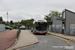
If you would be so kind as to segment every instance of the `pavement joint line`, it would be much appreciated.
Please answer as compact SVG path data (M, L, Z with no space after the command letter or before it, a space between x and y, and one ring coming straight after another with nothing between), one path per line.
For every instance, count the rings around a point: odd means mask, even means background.
M62 37L52 34L48 33L50 35L51 35L62 38L68 41L70 44L75 44L75 43L71 42L73 39L70 39ZM64 42L68 43L66 41Z

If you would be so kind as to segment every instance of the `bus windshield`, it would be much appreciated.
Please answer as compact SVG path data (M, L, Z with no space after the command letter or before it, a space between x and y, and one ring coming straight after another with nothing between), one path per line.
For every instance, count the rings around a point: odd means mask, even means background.
M41 22L36 22L36 27L35 25L36 30L40 31L44 31L47 30L47 23L45 22L39 23Z

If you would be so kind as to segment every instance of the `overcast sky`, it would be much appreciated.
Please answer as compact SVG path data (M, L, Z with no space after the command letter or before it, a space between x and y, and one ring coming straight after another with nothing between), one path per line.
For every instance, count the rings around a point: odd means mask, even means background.
M6 14L8 11L8 19L9 21L12 20L15 22L15 21L19 21L33 18L36 20L40 19L44 19L44 15L48 14L49 12L50 14L50 10L56 10L60 12L63 12L61 11L65 9L65 8L75 12L75 0L0 0L0 16L2 16L4 21L7 21L7 14Z

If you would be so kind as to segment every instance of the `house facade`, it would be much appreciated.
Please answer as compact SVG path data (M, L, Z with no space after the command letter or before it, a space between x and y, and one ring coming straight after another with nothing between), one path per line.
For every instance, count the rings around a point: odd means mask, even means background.
M65 20L64 25L64 29L65 27L64 33L70 35L75 35L75 12L69 11L71 10L64 9L63 13L62 11L62 17L65 19L64 22Z
M63 33L62 32L62 21L61 20L57 20L57 18L61 18L53 14L51 16L51 21L52 25L51 26L50 31L55 32Z

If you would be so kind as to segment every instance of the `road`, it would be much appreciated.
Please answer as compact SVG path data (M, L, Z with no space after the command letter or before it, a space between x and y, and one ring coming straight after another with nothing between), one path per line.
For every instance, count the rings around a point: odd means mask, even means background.
M70 44L70 46L65 42L64 41L52 36L47 34L48 35L35 35L39 40L39 44L37 44L33 46L25 48L19 49L22 50L75 50L73 45L72 47Z

